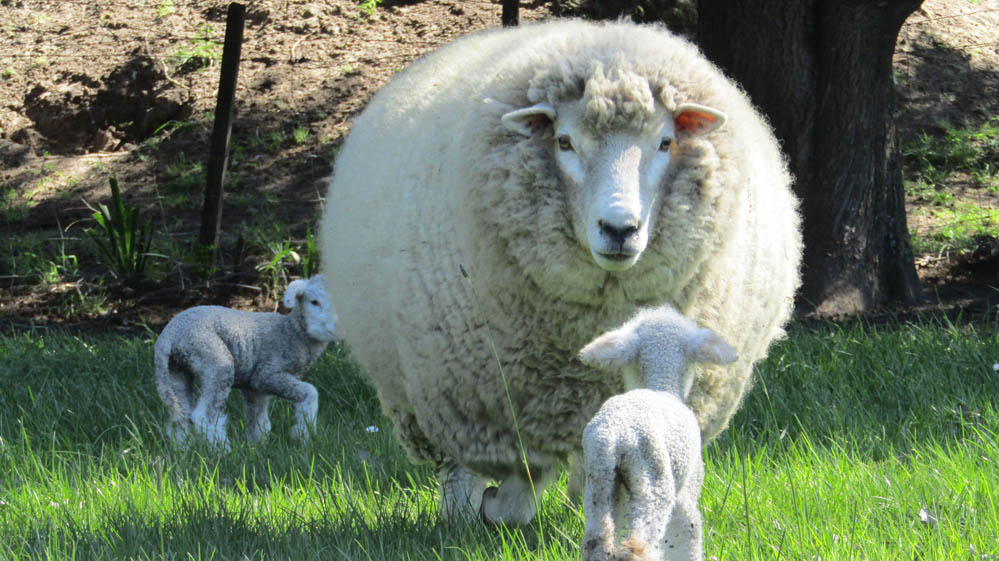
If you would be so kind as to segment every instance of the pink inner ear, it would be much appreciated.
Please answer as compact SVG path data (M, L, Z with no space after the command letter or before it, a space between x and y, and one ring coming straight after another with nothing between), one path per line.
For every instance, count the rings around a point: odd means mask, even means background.
M705 128L713 124L718 120L718 116L714 115L710 113L693 110L686 110L675 117L675 126L678 133L683 133L695 135Z
M528 121L528 126L533 134L536 134L541 131L546 127L547 127L551 120L548 116L542 113L538 113L530 117Z

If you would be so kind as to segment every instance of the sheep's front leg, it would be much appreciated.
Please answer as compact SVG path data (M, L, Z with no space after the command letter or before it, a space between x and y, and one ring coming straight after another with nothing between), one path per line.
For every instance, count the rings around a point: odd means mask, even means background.
M268 434L272 427L269 417L268 407L272 396L266 393L243 389L242 392L244 399L244 415L246 427L247 440L250 442L259 442L262 438Z
M315 387L288 374L276 374L256 381L250 385L254 390L275 395L293 401L296 420L291 433L293 438L307 441L311 431L315 430L318 407L318 393Z
M452 462L448 461L443 464L438 471L438 476L440 483L441 505L442 515L445 520L455 520L463 517L470 519L477 517L480 512L482 497L486 487L486 479Z
M533 482L528 478L526 473L517 472L503 480L499 487L490 487L485 490L482 500L481 511L485 520L491 524L525 525L531 521L537 512L537 506L543 494L544 490L552 478L554 470L550 469L536 469L532 471L534 477Z

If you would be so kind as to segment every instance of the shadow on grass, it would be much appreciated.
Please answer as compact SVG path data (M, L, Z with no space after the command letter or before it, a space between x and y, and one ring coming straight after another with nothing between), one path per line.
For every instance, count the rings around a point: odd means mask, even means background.
M524 529L489 528L477 520L445 522L429 504L406 499L365 502L363 511L350 497L322 493L309 495L288 508L272 513L246 502L231 506L218 497L190 497L170 511L128 506L118 510L104 508L84 522L62 510L50 518L35 520L24 531L24 539L0 547L19 556L39 558L71 556L78 559L206 559L263 560L284 559L302 561L315 559L374 560L451 560L513 558L559 559L574 558L578 549L576 541L561 531L556 533L535 523Z

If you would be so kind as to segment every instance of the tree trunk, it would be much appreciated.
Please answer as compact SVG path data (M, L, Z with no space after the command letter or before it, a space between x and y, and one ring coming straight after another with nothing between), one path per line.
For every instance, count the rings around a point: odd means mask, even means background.
M698 0L698 37L704 53L744 87L758 107L767 115L789 159L803 216L805 248L802 289L798 296L799 309L827 313L862 311L890 302L912 303L919 299L919 282L915 271L905 216L903 187L895 127L892 58L897 35L906 17L920 6L921 0Z

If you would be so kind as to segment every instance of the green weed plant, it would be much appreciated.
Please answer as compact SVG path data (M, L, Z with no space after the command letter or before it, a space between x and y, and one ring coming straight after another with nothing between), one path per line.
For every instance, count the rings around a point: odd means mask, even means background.
M152 240L150 220L141 220L138 209L123 202L116 176L111 176L109 180L112 194L111 207L100 203L97 208L87 205L93 212L92 217L97 223L96 227L86 228L85 233L95 244L100 258L111 273L128 285L134 285L146 278L149 261L149 250Z
M369 18L373 18L376 14L378 6L382 3L383 0L360 0L359 5L360 14L364 17Z

